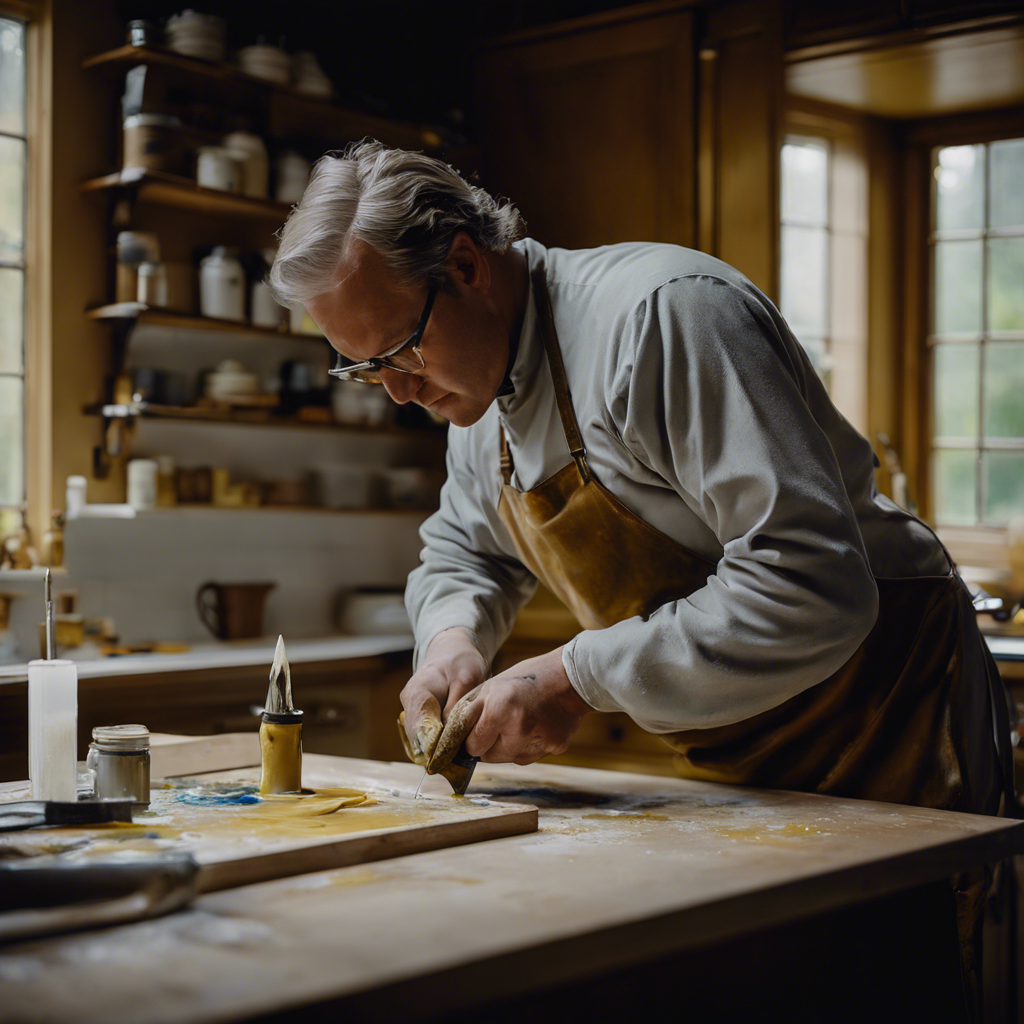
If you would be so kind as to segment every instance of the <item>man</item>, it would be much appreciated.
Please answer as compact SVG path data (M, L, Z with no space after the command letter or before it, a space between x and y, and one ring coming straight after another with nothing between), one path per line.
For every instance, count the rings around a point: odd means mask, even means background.
M528 764L564 749L586 713L621 710L674 746L682 775L996 814L1012 796L1005 692L976 628L970 598L932 531L875 491L872 448L833 407L800 345L770 301L737 271L706 255L673 246L635 243L582 251L548 249L523 235L519 215L432 158L364 143L322 159L283 231L270 282L285 304L303 303L342 358L347 378L381 383L397 403L414 402L450 420L448 474L439 511L424 524L422 564L410 575L406 598L416 635L415 672L401 695L413 750L427 757L456 701L473 692L467 752L486 761ZM586 628L569 644L489 678L489 664L539 577L562 598Z

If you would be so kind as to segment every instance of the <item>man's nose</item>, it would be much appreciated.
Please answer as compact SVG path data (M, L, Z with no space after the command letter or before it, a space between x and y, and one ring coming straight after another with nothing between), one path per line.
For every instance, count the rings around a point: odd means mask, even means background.
M423 383L423 378L416 374L404 373L383 366L379 371L381 382L389 395L397 404L403 405L413 400Z

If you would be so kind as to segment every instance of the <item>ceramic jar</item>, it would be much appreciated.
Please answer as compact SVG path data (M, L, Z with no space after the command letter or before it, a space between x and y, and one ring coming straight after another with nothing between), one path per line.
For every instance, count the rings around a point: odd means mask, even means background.
M200 309L202 316L241 322L245 322L245 303L246 283L244 270L233 249L219 246L200 262Z

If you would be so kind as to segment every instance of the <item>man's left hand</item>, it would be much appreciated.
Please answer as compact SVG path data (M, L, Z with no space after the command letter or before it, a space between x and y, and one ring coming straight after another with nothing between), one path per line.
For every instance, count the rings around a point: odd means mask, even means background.
M472 721L472 727L465 739L466 752L488 763L530 764L549 754L559 754L566 750L571 736L579 727L584 715L593 710L573 689L562 663L562 648L522 662L483 682L474 694L469 716L454 716L448 720L455 726L459 718L463 728Z

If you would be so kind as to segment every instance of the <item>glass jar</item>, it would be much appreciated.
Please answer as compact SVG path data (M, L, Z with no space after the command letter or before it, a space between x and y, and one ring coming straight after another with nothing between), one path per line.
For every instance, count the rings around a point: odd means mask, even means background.
M150 735L147 727L137 724L95 727L92 731L93 740L90 744L86 762L87 767L95 772L95 793L99 799L120 799L131 798L137 808L148 808L150 801Z

